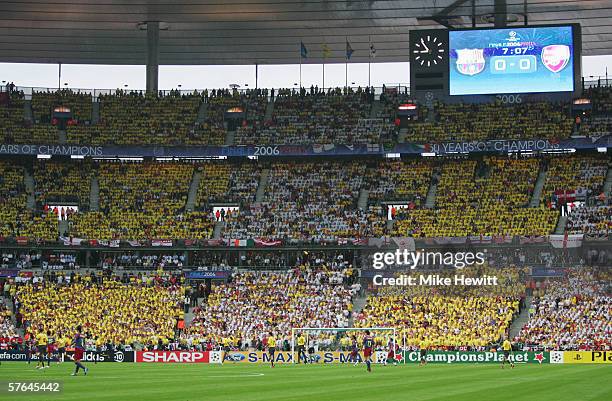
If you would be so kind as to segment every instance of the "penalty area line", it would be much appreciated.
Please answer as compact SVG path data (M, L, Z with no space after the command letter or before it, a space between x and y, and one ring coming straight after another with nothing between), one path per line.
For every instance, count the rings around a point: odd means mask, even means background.
M228 378L249 377L261 377L265 375L264 373L246 373L242 374L235 374L215 375L208 375L204 377L217 378Z

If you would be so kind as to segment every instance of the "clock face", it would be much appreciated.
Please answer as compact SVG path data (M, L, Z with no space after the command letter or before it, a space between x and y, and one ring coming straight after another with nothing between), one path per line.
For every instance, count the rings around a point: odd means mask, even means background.
M423 67L432 67L437 65L442 62L445 55L445 46L442 39L435 35L424 35L417 39L412 50L414 62Z

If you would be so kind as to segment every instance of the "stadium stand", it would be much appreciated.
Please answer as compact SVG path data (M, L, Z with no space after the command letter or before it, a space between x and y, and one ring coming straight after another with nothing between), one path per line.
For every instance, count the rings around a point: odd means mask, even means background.
M202 176L198 189L197 200L200 209L206 209L208 204L215 203L240 203L247 206L254 202L256 192L258 187L262 169L261 165L254 163L226 164L228 163L206 163L198 167L201 172Z
M151 275L136 277L132 283L124 284L115 279L110 279L88 275L82 276L75 274L66 282L62 275L57 276L59 282L26 283L18 285L16 296L27 332L35 335L42 331L50 331L55 338L70 336L71 331L78 325L82 325L88 336L102 343L153 345L160 339L167 343L168 339L174 338L177 321L183 317L181 303L185 289L178 281Z
M380 162L368 167L365 177L365 186L369 192L369 199L373 201L385 200L388 201L397 200L414 202L416 207L419 207L425 200L432 176L433 170L433 164L423 160L412 160L408 161L390 161Z
M151 163L135 164L110 162L99 165L100 198L100 211L74 215L71 219L71 235L77 238L100 240L123 239L128 240L159 239L211 238L214 223L208 212L184 212L190 180L193 174L194 165L182 163Z
M0 298L0 349L6 349L9 343L18 342L20 337L19 333L16 326L12 320L12 314L8 306L2 302Z
M558 104L546 102L512 105L505 105L500 102L483 104L448 104L437 101L434 105L435 121L416 121L409 125L409 140L417 142L462 141L494 139L526 139L541 138L552 139L569 137L573 127L573 121L570 116L568 103Z
M77 163L73 162L41 161L34 164L34 173L35 195L40 208L44 205L54 202L67 203L75 203L82 207L89 206L90 188L90 182L92 177L95 173L92 168L92 163L85 161Z
M153 270L162 269L171 269L183 267L185 260L185 255L177 253L160 254L150 254L136 252L132 253L110 253L103 256L99 262L99 267L106 269L122 269L120 270L137 269Z
M581 156L577 157L563 157L550 159L543 193L545 204L549 205L563 201L572 201L578 199L585 199L598 196L602 193L604 183L609 163L609 159L605 156Z
M370 88L353 90L344 88L330 89L326 92L313 88L308 91L304 87L301 91L286 89L279 90L274 102L274 109L272 121L266 121L263 127L259 125L254 125L239 129L236 136L236 143L241 145L256 144L281 144L302 145L307 144L380 143L387 133L387 126L381 123L369 121L372 97L370 93Z
M506 333L519 309L519 302L524 286L519 279L518 270L513 268L495 269L482 267L478 269L467 268L461 273L477 276L481 274L494 273L505 283L503 289L488 290L483 287L472 289L460 286L450 287L437 286L431 287L417 286L404 288L384 286L369 295L365 307L355 318L355 327L394 327L398 329L400 338L405 336L407 346L418 348L427 340L430 349L452 349L462 347L475 348L489 346L495 343Z
M440 178L437 187L436 208L432 210L420 209L402 209L398 211L394 232L400 236L407 235L429 237L452 237L476 235L545 235L551 233L555 227L558 215L556 211L539 208L526 208L537 177L539 163L538 159L515 159L492 157L486 157L480 162L474 160L450 161L442 164Z
M602 236L610 234L612 231L612 207L608 206L594 206L592 207L581 207L572 211L569 215L566 230L570 234L582 233L596 236Z
M0 237L24 237L32 239L49 240L55 240L57 237L57 217L49 213L42 213L31 211L26 208L26 204L27 196L24 181L24 168L15 163L11 163L6 161L0 161L0 199L3 206L0 210Z
M31 129L30 124L27 124L24 117L24 96L22 92L11 92L7 98L7 102L0 104L0 132L2 136L3 143L26 143L32 140L31 135Z
M24 269L39 268L40 266L41 255L40 251L31 251L29 252L13 250L7 250L1 252L0 267L4 269Z
M593 115L604 115L610 113L612 110L612 87L608 86L593 86L588 88L584 91L583 96L590 99L593 106Z
M32 108L34 119L37 124L51 124L52 118L52 112L55 107L60 106L65 106L70 108L73 118L77 124L86 124L91 121L92 109L92 97L91 93L82 93L74 92L69 89L63 89L53 92L46 91L44 92L39 91L32 94Z
M339 237L348 238L366 237L371 230L367 222L367 213L356 208L356 203L366 167L359 163L322 162L318 163L289 163L273 163L270 169L269 180L264 200L261 204L254 205L247 211L241 210L238 216L229 221L228 227L224 234L228 238L245 238L260 237L272 239L283 239L301 241L320 241L331 240Z
M118 90L115 94L105 95L99 95L100 109L100 120L98 124L91 126L73 126L68 128L68 143L95 145L114 144L118 145L133 144L158 144L163 145L200 144L201 140L195 126L197 112L202 99L199 94L183 95L177 92L173 92L161 97L149 95L145 96L142 92L129 92Z
M612 345L610 314L612 299L609 294L609 271L599 272L583 267L570 271L567 278L550 282L532 302L534 312L515 340L528 346L537 346L552 350L609 350Z
M297 268L295 272L281 273L243 273L235 274L229 283L214 287L205 305L200 308L188 332L195 336L209 336L218 344L225 338L231 337L254 343L255 339L273 329L283 338L290 336L292 327L346 327L351 306L351 292L341 284L343 278L341 272L327 272L301 271Z

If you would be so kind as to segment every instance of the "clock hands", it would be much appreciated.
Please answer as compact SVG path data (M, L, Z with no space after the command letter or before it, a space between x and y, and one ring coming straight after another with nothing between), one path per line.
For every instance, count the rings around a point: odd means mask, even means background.
M425 50L420 52L424 53L422 52L428 52L426 53L430 52L430 50L426 45L423 38L421 38L421 43L423 46Z

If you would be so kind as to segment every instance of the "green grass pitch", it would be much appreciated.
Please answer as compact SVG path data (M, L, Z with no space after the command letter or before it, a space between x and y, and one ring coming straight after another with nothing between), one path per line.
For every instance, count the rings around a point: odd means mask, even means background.
M0 400L58 400L94 401L99 400L147 400L151 401L174 400L243 400L280 401L304 400L315 401L353 400L478 401L548 401L612 401L612 367L603 365L519 365L512 371L508 366L503 371L497 364L431 365L420 367L415 365L383 366L373 365L373 373L366 373L365 366L339 365L278 366L272 369L267 365L135 364L87 363L91 373L87 376L72 377L73 364L67 363L39 371L21 362L3 362L0 368L0 382L26 380L62 381L64 386L61 395L8 395L3 388Z

